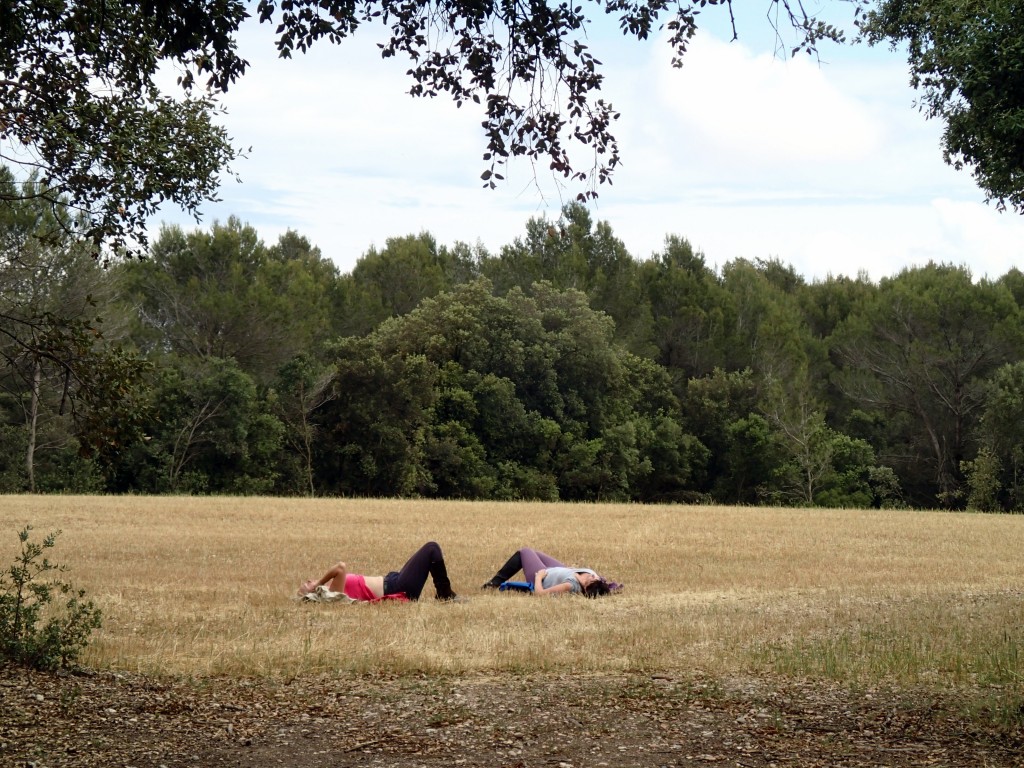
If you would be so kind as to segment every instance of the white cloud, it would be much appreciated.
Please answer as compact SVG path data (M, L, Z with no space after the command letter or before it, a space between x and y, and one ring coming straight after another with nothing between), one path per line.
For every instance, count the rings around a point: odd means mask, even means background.
M839 91L827 78L825 70L808 58L781 60L768 53L754 55L740 43L728 43L700 34L689 47L686 66L673 70L667 60L668 46L660 46L658 73L659 96L671 108L679 125L690 128L708 148L740 162L770 168L786 168L798 163L865 157L877 148L881 131L856 100Z

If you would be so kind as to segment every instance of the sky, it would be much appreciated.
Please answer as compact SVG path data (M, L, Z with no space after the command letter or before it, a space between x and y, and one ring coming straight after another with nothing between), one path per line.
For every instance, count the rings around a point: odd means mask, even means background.
M820 58L777 56L778 42L763 14L739 17L739 40L731 41L731 28L713 18L690 44L682 69L670 67L671 50L663 38L640 42L623 36L603 20L590 30L590 51L602 62L605 81L601 94L622 115L614 125L622 160L611 185L600 185L598 200L589 204L594 221L606 221L633 257L644 260L661 251L667 235L686 238L714 270L735 259L779 259L810 281L864 273L874 281L932 261L967 266L975 278L998 278L1016 264L1024 239L1024 217L986 204L969 171L956 171L942 162L940 121L927 120L916 108L904 54L882 47L823 45ZM526 162L509 166L497 191L482 188L484 140L480 112L444 98L417 99L408 95L407 61L380 58L376 45L380 33L367 27L339 46L323 42L287 61L277 58L271 26L250 20L241 29L239 51L251 63L247 74L221 99L227 111L220 121L247 155L232 166L241 181L225 177L218 202L204 205L199 224L182 212L164 208L150 223L154 233L164 223L199 229L232 215L253 226L268 245L289 229L305 236L346 273L371 248L384 249L387 239L428 232L441 244L481 245L494 254L523 234L531 216L556 220L579 188L560 189Z

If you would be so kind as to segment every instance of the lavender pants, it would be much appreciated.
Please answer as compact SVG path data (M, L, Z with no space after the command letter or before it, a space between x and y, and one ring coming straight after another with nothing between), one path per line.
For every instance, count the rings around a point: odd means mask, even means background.
M534 582L537 571L547 568L556 567L565 567L565 565L556 559L542 552L528 547L524 547L519 550L525 580L532 584Z

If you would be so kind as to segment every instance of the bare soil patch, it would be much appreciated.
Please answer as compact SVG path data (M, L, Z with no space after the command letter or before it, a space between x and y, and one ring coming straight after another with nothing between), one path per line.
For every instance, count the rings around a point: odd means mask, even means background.
M777 766L1024 766L1024 733L982 728L962 713L955 695L914 691L852 690L826 683L786 680L677 678L669 676L579 676L567 675L429 678L323 677L285 681L230 679L166 680L119 673L44 674L0 666L0 765L45 768L60 766L291 766L298 768L353 766L482 766L506 768L609 766L739 766L746 768Z

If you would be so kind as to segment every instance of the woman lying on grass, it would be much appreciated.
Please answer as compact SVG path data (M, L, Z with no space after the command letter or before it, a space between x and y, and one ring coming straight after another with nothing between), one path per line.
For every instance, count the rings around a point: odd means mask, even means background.
M532 587L532 595L582 594L588 597L598 597L606 595L621 588L618 584L608 582L592 569L580 567L568 567L549 555L525 546L513 554L491 579L482 585L482 589L496 589L522 570L526 580Z
M424 545L408 559L399 571L392 571L382 576L376 576L348 573L346 564L340 561L330 569L318 580L309 579L299 587L299 596L311 599L332 599L328 593L340 593L355 601L377 601L385 599L418 600L426 583L428 574L432 578L438 601L463 601L452 589L441 548L436 542L431 541Z

